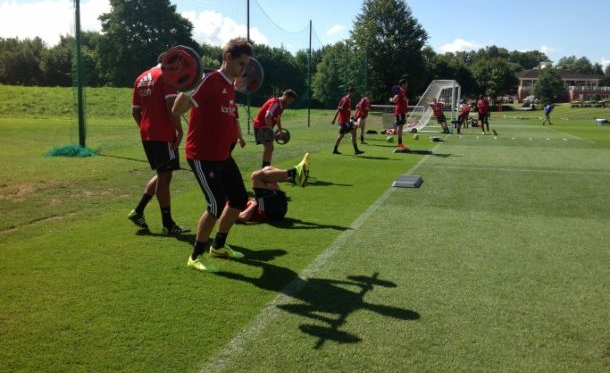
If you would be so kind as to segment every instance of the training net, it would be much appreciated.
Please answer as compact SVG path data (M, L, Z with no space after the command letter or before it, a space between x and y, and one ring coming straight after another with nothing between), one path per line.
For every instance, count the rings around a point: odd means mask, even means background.
M407 123L403 130L406 132L431 132L439 130L441 128L433 116L431 105L434 99L443 103L445 115L449 126L457 117L457 111L461 94L461 87L457 81L453 80L433 80L430 84L415 106L409 108L409 113L407 119Z

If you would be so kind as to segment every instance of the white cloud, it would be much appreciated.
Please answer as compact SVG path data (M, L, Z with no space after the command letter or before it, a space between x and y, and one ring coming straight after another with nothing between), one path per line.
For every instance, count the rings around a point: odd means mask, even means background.
M442 45L440 48L443 53L450 52L466 51L478 49L482 46L480 44L474 41L467 41L460 38L456 38L453 42Z
M340 25L335 25L326 31L326 35L331 36L335 35L339 33L343 30L344 30L344 27Z
M604 57L602 57L600 63L605 71L606 67L610 65L610 59L608 59Z
M559 50L560 49L548 46L547 46L544 45L540 47L540 52L541 52L547 55L557 53Z
M193 37L197 42L220 46L224 45L227 41L235 37L240 36L246 37L247 33L246 25L239 24L232 19L214 11L204 11L198 13L194 11L187 11L180 14L184 17L191 21L194 27L193 32ZM256 28L250 28L250 39L259 44L269 44L268 38Z
M44 0L28 3L19 3L14 0L0 2L0 37L8 38L17 37L21 39L39 37L48 45L52 46L58 43L61 35L74 35L74 11L73 0ZM193 37L197 42L221 46L234 37L247 35L246 25L239 24L232 19L216 12L210 11L199 12L189 11L181 13L194 24ZM82 0L81 5L81 30L86 31L101 31L101 23L98 18L101 14L111 12L109 0ZM250 37L254 42L262 44L269 44L269 40L258 28L251 28Z
M19 3L15 1L4 1L0 3L0 37L10 38L17 37L21 39L39 37L50 46L57 44L61 35L74 35L74 11L73 0L60 0L54 1L46 0L32 3ZM101 31L101 24L97 18L100 14L110 11L109 0L89 0L81 2L81 30L88 31Z

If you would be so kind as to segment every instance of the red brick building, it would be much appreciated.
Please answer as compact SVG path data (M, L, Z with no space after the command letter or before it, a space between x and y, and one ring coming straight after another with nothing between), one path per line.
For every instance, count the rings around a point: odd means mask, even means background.
M576 100L583 101L591 100L594 95L599 95L602 100L610 100L610 87L598 86L602 76L583 74L579 72L562 69L557 69L566 90L565 95L562 99L566 101L572 101ZM519 81L518 93L517 94L519 102L528 96L532 95L532 90L535 83L541 70L537 68L529 70L525 70L516 74ZM546 68L553 68L551 67L543 67Z

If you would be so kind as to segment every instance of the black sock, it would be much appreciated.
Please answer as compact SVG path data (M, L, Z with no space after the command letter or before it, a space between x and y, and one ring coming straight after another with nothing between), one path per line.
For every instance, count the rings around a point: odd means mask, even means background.
M171 227L175 224L171 216L171 208L169 207L161 207L162 220L163 226L167 227Z
M403 138L399 137L397 142L398 144L402 144L402 139Z
M295 181L296 172L296 168L294 167L291 168L287 170L287 175L290 180L290 181L294 183Z
M223 233L217 232L212 244L212 247L216 249L222 248L225 244L228 233Z
M360 136L361 142L364 142L364 136L362 135Z
M337 152L338 150L338 146L335 146L334 148L334 152Z
M203 254L210 245L210 244L209 240L205 242L195 242L193 251L191 255L191 259L194 260L199 256Z
M135 208L136 213L141 214L139 215L143 214L145 208L148 203L153 197L154 196L144 193L141 198L141 199L138 204Z
M271 164L271 162L263 161L261 165L261 169L267 166L270 166Z
M355 153L356 152L360 151L359 150L357 146L357 143L354 142L353 145Z

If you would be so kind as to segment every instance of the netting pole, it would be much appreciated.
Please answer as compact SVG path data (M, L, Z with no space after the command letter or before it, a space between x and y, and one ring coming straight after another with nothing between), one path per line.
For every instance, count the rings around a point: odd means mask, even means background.
M251 99L251 95L249 92L247 95L247 134L250 134L250 127L251 115L250 111ZM250 0L247 0L247 40L250 44L251 43L250 36Z
M79 144L82 148L86 147L85 138L85 119L83 103L83 81L82 66L81 43L80 9L80 0L75 0L75 42L76 44L75 49L77 88L77 105L79 129Z
M309 47L308 70L308 115L307 124L310 128L311 106L311 72L312 50L312 20L310 20L309 25Z

